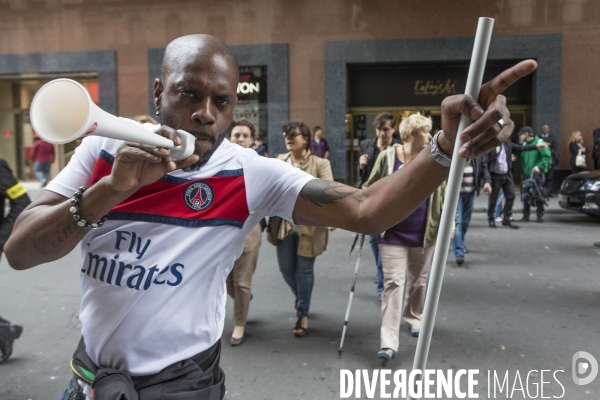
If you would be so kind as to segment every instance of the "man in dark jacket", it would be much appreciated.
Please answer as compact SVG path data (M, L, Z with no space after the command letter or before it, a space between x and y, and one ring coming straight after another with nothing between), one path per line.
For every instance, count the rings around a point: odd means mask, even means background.
M361 189L363 182L367 181L371 173L374 164L380 152L395 143L401 143L393 137L395 131L396 123L392 112L383 112L377 115L373 123L375 128L377 137L373 139L368 139L361 141L360 145L359 172L359 179L357 187ZM383 277L382 264L379 256L378 235L370 235L370 243L375 259L377 267L377 280L378 292L381 297L383 291Z
M0 214L0 258L3 251L4 246L9 237L16 219L21 212L31 203L25 189L16 179L13 175L7 163L4 159L0 159L0 204L2 207ZM14 340L19 337L22 331L22 327L18 325L13 325L8 321L0 317L0 363L6 362L12 353L12 345ZM10 205L9 213L5 217L4 206L7 197Z
M519 229L517 225L513 224L511 220L513 203L515 198L514 181L512 173L512 159L513 147L511 142L506 142L492 151L482 158L482 170L484 181L484 191L489 194L488 207L488 223L490 227L495 228L494 210L499 191L502 187L505 197L505 203L503 211L503 218L502 225L515 229Z
M513 161L512 156L514 152L537 150L538 147L546 147L549 145L543 142L538 145L522 146L512 142L506 142L494 150L482 157L482 171L484 182L483 190L490 195L488 203L488 222L490 227L495 228L496 226L494 219L494 209L500 188L502 188L506 199L503 212L503 218L502 225L507 226L513 229L519 229L518 225L513 224L511 220L513 203L515 198L514 181L512 171L512 167ZM523 127L518 135L525 131L532 131L532 127Z

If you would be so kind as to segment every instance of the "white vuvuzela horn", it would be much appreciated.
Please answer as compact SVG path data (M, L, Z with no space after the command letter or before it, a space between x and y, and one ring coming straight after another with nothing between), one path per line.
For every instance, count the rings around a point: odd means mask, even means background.
M86 89L78 82L68 79L61 78L49 82L40 88L32 100L30 111L30 119L34 130L45 141L55 144L63 144L88 135L95 135L161 147L169 149L174 160L182 160L192 155L194 150L195 137L187 132L178 130L183 143L179 146L175 146L172 140L153 133L144 128L139 124L126 119L114 116L95 105Z

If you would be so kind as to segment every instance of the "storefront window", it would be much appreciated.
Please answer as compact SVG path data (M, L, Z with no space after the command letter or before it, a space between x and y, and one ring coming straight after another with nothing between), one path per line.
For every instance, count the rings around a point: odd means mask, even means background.
M0 133L0 156L6 160L16 176L22 180L35 180L30 153L34 143L38 138L31 125L29 117L29 109L35 94L45 83L60 76L40 75L32 76L12 76L0 76ZM98 80L93 73L82 73L69 76L62 75L59 77L69 77L81 83L88 91L93 101L98 105L99 99ZM55 146L55 161L52 168L53 176L65 165L79 142L75 141L70 143Z
M234 120L246 119L257 127L257 135L266 138L268 133L267 118L267 66L240 66L240 78L237 90L238 99L234 112Z

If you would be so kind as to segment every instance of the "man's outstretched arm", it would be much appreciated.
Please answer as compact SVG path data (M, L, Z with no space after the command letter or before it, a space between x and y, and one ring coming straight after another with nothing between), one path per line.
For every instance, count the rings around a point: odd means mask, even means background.
M296 223L303 225L335 226L352 231L366 233L379 233L396 224L408 216L448 177L449 169L435 162L428 146L416 158L403 168L364 190L359 190L340 183L315 180L309 182L301 191L294 209L294 219ZM489 82L482 86L478 103L469 95L459 95L446 98L442 104L442 132L437 143L443 154L452 155L460 118L463 114L475 121L461 133L461 141L465 144L461 147L460 156L467 158L475 158L485 154L507 140L512 133L514 126L501 93L521 78L533 72L538 65L534 60L528 60L520 63L502 73ZM497 121L502 118L507 123L500 131Z

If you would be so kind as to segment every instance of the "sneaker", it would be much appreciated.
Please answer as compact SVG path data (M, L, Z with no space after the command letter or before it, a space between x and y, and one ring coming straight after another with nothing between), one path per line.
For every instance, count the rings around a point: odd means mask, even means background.
M383 349L378 352L378 358L383 360L388 361L396 356L397 352L390 349L386 350L383 350Z
M495 220L495 222L501 222L503 221L503 217L496 217Z
M411 326L410 331L411 335L415 337L419 337L420 331L420 329L418 328L412 328Z
M544 221L542 217L537 217L537 218L536 222L539 223L543 223Z
M460 266L465 262L465 257L463 256L457 256L455 260L459 267Z

